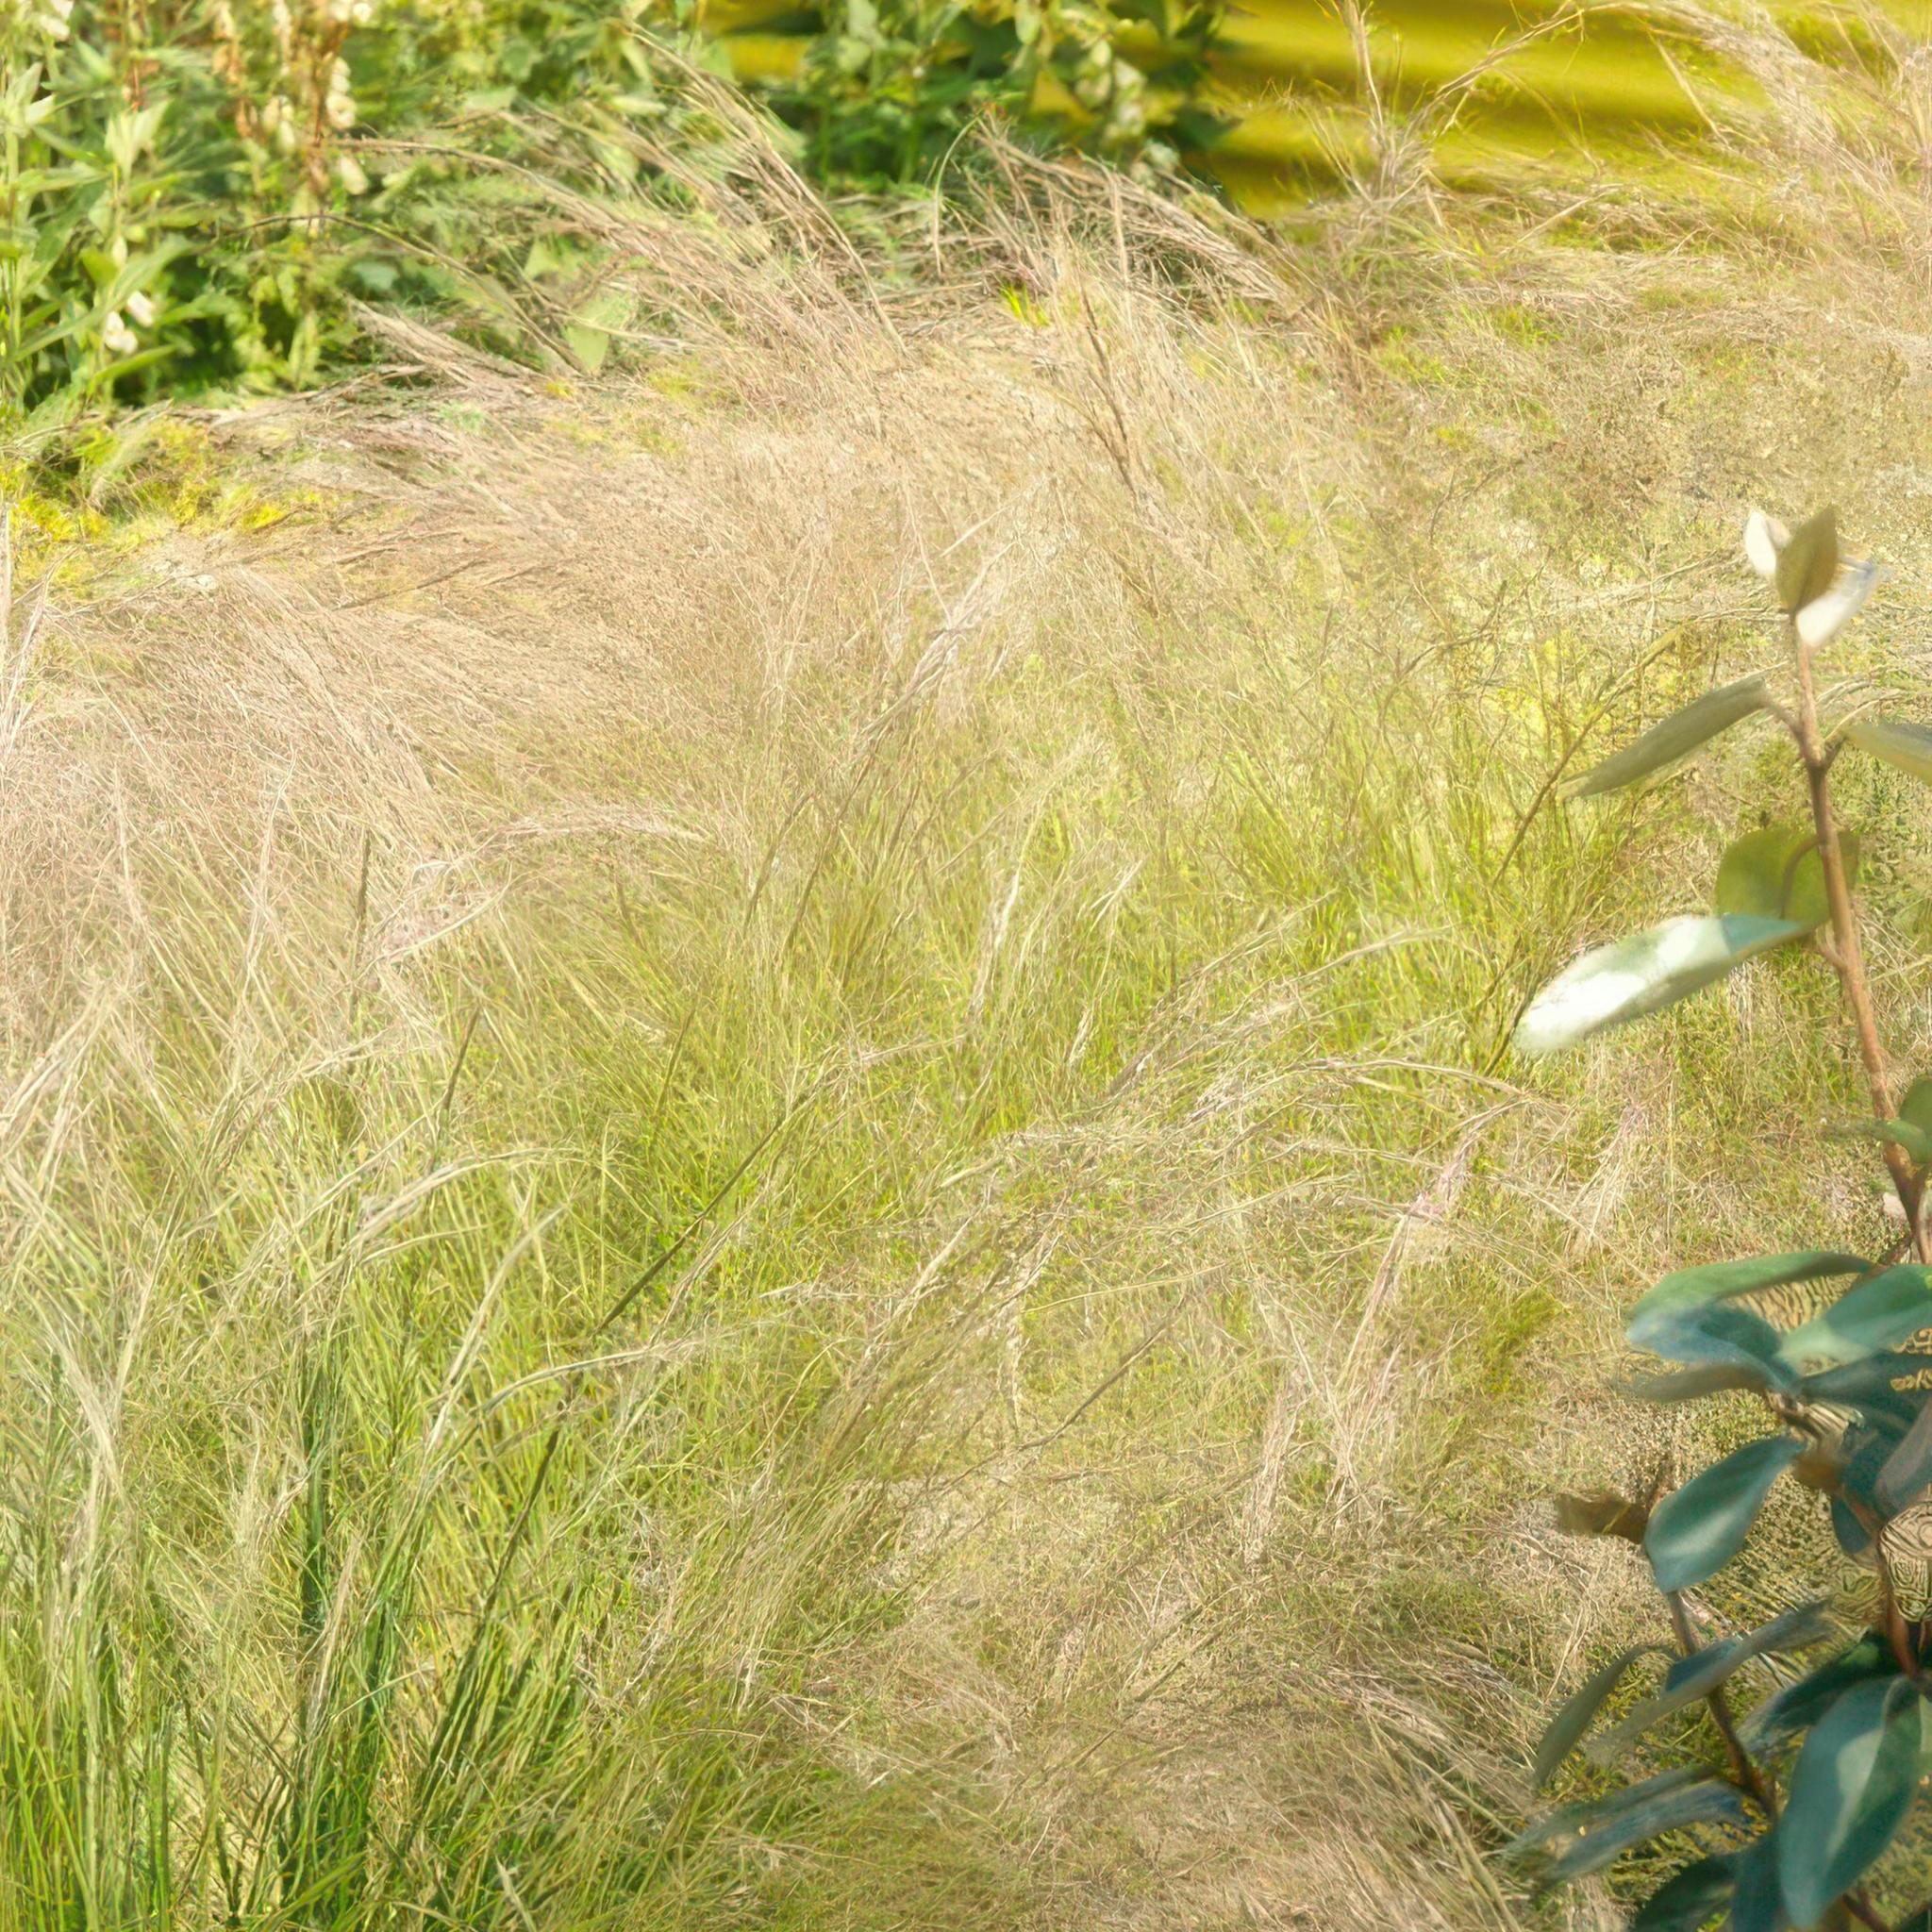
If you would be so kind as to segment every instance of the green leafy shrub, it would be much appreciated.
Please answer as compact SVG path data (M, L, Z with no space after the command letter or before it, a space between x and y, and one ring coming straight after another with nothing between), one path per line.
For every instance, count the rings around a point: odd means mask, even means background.
M1584 1877L1658 1837L1694 1847L1635 1915L1641 1932L1691 1932L1723 1915L1738 1932L1890 1922L1875 1905L1907 1875L1892 1851L1921 1796L1932 1726L1932 1624L1906 1614L1894 1566L1925 1558L1926 1493L1932 1487L1932 1359L1910 1346L1932 1324L1932 1077L1898 1088L1879 1033L1854 898L1857 842L1837 824L1830 778L1838 758L1856 749L1932 783L1932 728L1854 712L1828 728L1820 703L1817 659L1869 596L1878 571L1842 558L1831 511L1793 531L1754 512L1744 547L1782 612L1788 664L1731 683L1663 721L1572 788L1587 795L1635 783L1747 718L1771 716L1790 737L1808 807L1805 824L1770 826L1736 841L1720 865L1713 906L1586 954L1531 1001L1515 1034L1524 1052L1556 1051L1687 997L1769 951L1810 945L1836 971L1854 1024L1874 1115L1844 1129L1877 1144L1907 1230L1892 1253L1873 1258L1825 1249L1695 1265L1669 1275L1635 1306L1626 1339L1663 1366L1633 1386L1662 1405L1743 1391L1762 1403L1769 1430L1659 1498L1567 1498L1563 1526L1640 1543L1668 1607L1672 1644L1641 1644L1604 1665L1557 1713L1537 1758L1541 1784L1580 1749L1606 1765L1702 1707L1707 1752L1540 1820L1515 1841L1512 1857L1541 1887ZM1864 1630L1848 1632L1827 1599L1800 1605L1757 1629L1704 1641L1690 1598L1742 1550L1770 1491L1789 1475L1824 1496L1841 1551L1875 1573L1876 1612ZM1654 1688L1586 1745L1591 1726L1654 1653L1676 1652ZM1803 1655L1742 1717L1733 1700L1770 1657ZM1776 1303L1801 1294L1817 1301L1774 1323ZM1932 1906L1897 1924L1924 1932Z
M173 396L303 387L364 350L352 305L365 301L453 321L498 351L571 364L568 298L531 297L530 245L539 232L560 230L554 187L622 185L642 163L611 141L668 114L640 8L551 0L421 8L371 0L47 0L0 10L0 424L17 462L72 451L75 426ZM532 328L533 313L555 308L563 318L550 330ZM512 186L533 157L548 175Z
M1218 125L1200 98L1206 60L1224 10L1217 0L839 0L819 14L798 73L770 89L774 110L805 136L808 163L821 179L872 185L930 178L977 118L991 114L1055 143L1089 149L1142 171L1172 172L1183 152L1204 145Z

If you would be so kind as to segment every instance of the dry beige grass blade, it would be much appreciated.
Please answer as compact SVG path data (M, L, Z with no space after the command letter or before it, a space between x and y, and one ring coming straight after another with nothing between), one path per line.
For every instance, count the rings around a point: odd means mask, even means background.
M466 1457L522 1454L564 1384L588 1390L515 1605L591 1604L564 1674L602 1727L568 1769L626 1845L691 1818L638 1912L655 1921L1103 1928L1608 1925L1600 1893L1532 1908L1486 1862L1519 1817L1537 1707L1644 1626L1636 1569L1556 1538L1542 1492L1655 1460L1598 1370L1630 1292L1675 1262L1870 1234L1878 1210L1844 1178L1795 1204L1740 1121L1806 1137L1830 1091L1802 987L1773 975L1553 1074L1575 1118L1507 1085L1492 1059L1522 990L1585 942L1707 885L1657 864L1642 812L1682 813L1705 848L1770 802L1742 743L1627 818L1548 805L1560 761L1708 680L1741 607L1722 567L1736 493L1801 498L1826 471L1873 479L1847 508L1907 585L1932 571L1914 503L1932 448L1901 394L1922 248L1821 294L1788 273L1787 240L1588 254L1553 243L1546 206L1412 260L1367 216L1285 238L1086 168L996 149L1007 202L908 229L939 278L878 275L775 158L707 184L716 225L609 227L679 350L569 398L426 338L395 347L434 387L238 413L208 426L229 465L289 514L270 529L181 529L132 562L63 558L28 652L17 598L4 703L0 1155L9 1441L63 1403L99 1476L88 1522L180 1618L198 1697L234 1724L237 1789L269 1774L295 1541L321 1462L291 1396L297 1369L343 1350L342 1411L441 1508L423 1586L438 1642L472 1623L465 1541L498 1548L509 1480ZM736 1158L794 1108L798 1124L608 1350L583 1337ZM315 1612L339 1662L380 1539L359 1522ZM1795 1504L1739 1597L1778 1599L1822 1541ZM1910 650L1923 611L1905 590L1886 642ZM1903 1005L1922 965L1906 946L1882 967ZM1871 890L1916 892L1909 852ZM446 1643L408 1685L447 1681Z

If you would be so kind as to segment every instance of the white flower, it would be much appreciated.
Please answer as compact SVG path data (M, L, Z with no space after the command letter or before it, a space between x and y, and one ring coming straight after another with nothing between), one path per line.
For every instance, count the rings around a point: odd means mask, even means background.
M336 174L342 187L352 197L367 193L370 185L366 174L353 156L343 154L339 156L336 164Z
M137 327L149 328L153 326L156 319L156 310L150 298L143 292L137 291L128 297L126 308Z
M346 131L355 125L357 111L354 100L346 94L330 94L325 104L325 109L329 125L338 131Z
M374 17L374 8L370 0L354 0L350 17L356 25L367 25Z
M126 356L134 354L139 346L138 339L127 326L118 310L109 310L103 321L102 342L110 352L118 356Z

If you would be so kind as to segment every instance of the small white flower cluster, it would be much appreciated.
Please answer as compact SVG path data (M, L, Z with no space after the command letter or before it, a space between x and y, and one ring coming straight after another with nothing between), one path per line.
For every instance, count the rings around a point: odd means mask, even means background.
M37 32L57 42L65 42L69 37L74 0L37 0L37 4L28 4L18 8L0 6L0 23L9 14L17 13L30 32Z
M143 291L137 290L125 298L125 316L121 308L109 308L103 319L101 337L104 347L117 357L130 356L139 350L140 341L134 329L151 329L157 321L158 311L152 299ZM125 269L129 253L126 237L117 234L108 253L117 271Z
M1121 57L1104 36L1094 40L1081 57L1070 83L1072 92L1084 108L1103 117L1098 138L1104 147L1114 147L1136 142L1145 133L1148 123L1145 76L1138 66Z

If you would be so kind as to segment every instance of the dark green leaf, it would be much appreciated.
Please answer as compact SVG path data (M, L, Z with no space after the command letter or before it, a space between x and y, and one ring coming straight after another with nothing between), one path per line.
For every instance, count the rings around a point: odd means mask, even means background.
M1591 1804L1566 1808L1530 1827L1507 1849L1506 1857L1531 1866L1541 1883L1552 1886L1602 1869L1626 1850L1664 1833L1700 1823L1745 1824L1746 1815L1740 1794L1727 1783L1689 1768L1667 1772Z
M1924 1707L1915 1686L1901 1677L1854 1686L1834 1702L1807 1740L1797 1764L1777 1837L1778 1882L1790 1918L1799 1926L1814 1926L1833 1904L1857 1883L1887 1847L1906 1816L1916 1789Z
M1910 722L1870 719L1857 721L1847 728L1848 740L1864 751L1923 781L1932 784L1932 728Z
M1793 923L1749 918L1686 915L1587 953L1550 983L1534 998L1516 1028L1513 1041L1521 1052L1535 1054L1554 1051L1668 1007L1724 977L1757 956L1802 936L1805 928Z
M1850 1290L1836 1304L1785 1337L1780 1353L1790 1365L1848 1363L1907 1340L1932 1323L1932 1270L1914 1265L1890 1268Z
M1923 1377L1932 1367L1932 1357L1887 1352L1800 1378L1794 1391L1803 1401L1852 1407L1869 1415L1885 1417L1907 1427L1927 1404L1928 1390L1894 1387L1899 1380Z
M1874 1495L1880 1514L1887 1518L1895 1516L1918 1499L1932 1482L1932 1404L1923 1407L1901 1441L1891 1450L1874 1484Z
M1683 1869L1650 1896L1630 1920L1630 1932L1699 1932L1729 1900L1734 1883L1736 1855L1722 1854L1704 1857Z
M1627 785L1677 760L1729 727L1765 707L1770 692L1762 674L1755 674L1705 694L1649 728L1631 744L1588 772L1568 788L1571 796L1597 795Z
M1777 1834L1774 1829L1737 1855L1730 1932L1788 1932L1790 1923L1781 1893L1777 1872Z
M1821 1603L1811 1603L1792 1608L1752 1632L1721 1640L1677 1660L1672 1665L1658 1692L1639 1704L1624 1720L1604 1733L1591 1746L1590 1755L1593 1762L1609 1763L1651 1724L1707 1696L1747 1662L1770 1653L1802 1648L1821 1641L1831 1633Z
M1662 1319L1757 1291L1812 1279L1866 1273L1868 1262L1843 1252L1812 1250L1706 1264L1670 1274L1636 1303L1625 1332L1632 1346L1650 1347L1649 1333Z
M1542 1786L1575 1747L1607 1699L1610 1696L1634 1662L1641 1657L1663 1648L1657 1644L1642 1644L1626 1649L1592 1675L1557 1712L1541 1741L1534 1763L1533 1776L1536 1786Z
M1835 509L1826 508L1796 528L1779 555L1774 580L1779 605L1787 613L1793 613L1824 593L1831 586L1838 571L1840 559Z
M1830 1501L1829 1515L1835 1538L1845 1556L1861 1560L1872 1550L1874 1539L1841 1497L1834 1496Z
M1758 1378L1767 1386L1789 1390L1795 1383L1792 1372L1780 1357L1783 1338L1768 1322L1749 1309L1725 1303L1700 1307L1646 1325L1644 1345L1662 1357L1700 1369L1724 1364Z
M1660 1590L1680 1591L1705 1582L1739 1552L1774 1482L1803 1453L1805 1442L1794 1435L1781 1434L1761 1439L1708 1468L1661 1502L1653 1512L1644 1541Z
M1899 1119L1932 1140L1932 1078L1921 1076L1911 1082L1899 1106Z
M1860 1684L1898 1674L1896 1658L1879 1632L1870 1630L1847 1650L1774 1694L1751 1712L1740 1728L1744 1740L1753 1751L1773 1750L1814 1726L1840 1693Z
M1840 1458L1839 1486L1842 1500L1868 1519L1884 1515L1877 1497L1877 1481L1904 1432L1891 1418L1881 1417L1875 1421L1862 1419L1845 1432L1837 1449Z

